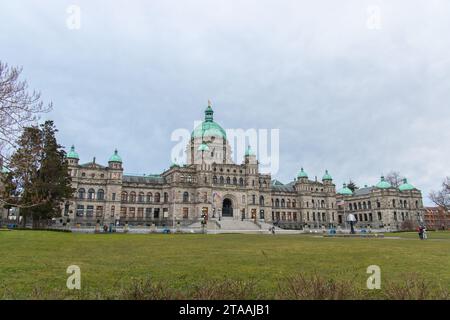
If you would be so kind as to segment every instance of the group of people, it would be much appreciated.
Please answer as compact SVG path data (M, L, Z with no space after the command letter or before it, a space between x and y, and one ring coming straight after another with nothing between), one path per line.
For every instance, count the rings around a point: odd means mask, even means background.
M419 226L417 231L418 231L419 238L422 240L428 239L427 238L427 231L425 227L426 226Z

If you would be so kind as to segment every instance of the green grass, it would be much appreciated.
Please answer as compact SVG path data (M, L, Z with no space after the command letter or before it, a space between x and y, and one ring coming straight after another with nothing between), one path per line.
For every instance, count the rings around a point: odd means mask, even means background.
M54 290L64 292L67 278L66 269L69 265L78 265L81 269L83 292L108 294L133 283L137 279L149 279L162 282L173 288L184 290L193 284L208 281L222 281L227 279L255 281L258 292L265 292L270 299L282 280L297 274L318 275L328 278L350 281L358 288L365 289L367 276L366 267L374 264L381 267L382 284L402 281L414 273L430 283L431 288L450 288L450 232L429 232L429 241L420 241L416 233L403 233L391 234L402 239L324 238L302 235L248 235L238 234L216 235L171 235L149 234L145 235L121 234L80 234L34 231L0 231L0 298L28 298L33 290L48 292Z

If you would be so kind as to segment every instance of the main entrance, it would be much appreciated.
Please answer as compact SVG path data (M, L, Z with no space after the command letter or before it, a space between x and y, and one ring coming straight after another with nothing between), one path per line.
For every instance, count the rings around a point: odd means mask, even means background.
M232 202L230 199L226 198L223 200L222 215L224 217L233 217L233 211Z

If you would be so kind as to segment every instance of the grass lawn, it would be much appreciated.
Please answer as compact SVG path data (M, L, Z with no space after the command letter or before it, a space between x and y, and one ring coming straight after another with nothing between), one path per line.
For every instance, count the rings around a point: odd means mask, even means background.
M432 288L450 288L450 232L429 232L429 241L420 241L416 233L405 233L389 234L402 239L322 238L309 235L251 235L235 234L213 235L178 234L174 235L150 234L146 235L120 234L85 234L33 231L0 231L0 298L28 298L33 290L48 292L54 290L66 292L67 269L68 265L78 265L81 269L82 292L110 293L139 279L152 279L182 290L194 284L210 280L219 281L230 279L255 281L258 290L265 293L270 298L279 285L279 281L296 274L319 275L327 278L348 280L361 289L365 288L368 275L365 271L369 265L379 265L382 273L382 284L402 281L414 273L427 281Z

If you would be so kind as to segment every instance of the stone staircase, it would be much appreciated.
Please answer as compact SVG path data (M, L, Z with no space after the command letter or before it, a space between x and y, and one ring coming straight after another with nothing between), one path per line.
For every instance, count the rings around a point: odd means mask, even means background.
M274 225L264 222L260 221L254 222L251 220L239 220L228 218L222 218L220 221L216 219L210 219L208 222L206 227L208 231L214 231L222 233L225 232L240 232L244 231L249 232L266 232ZM200 229L202 226L200 222L196 222L188 227L195 229ZM281 228L275 227L276 230L281 230Z

